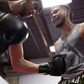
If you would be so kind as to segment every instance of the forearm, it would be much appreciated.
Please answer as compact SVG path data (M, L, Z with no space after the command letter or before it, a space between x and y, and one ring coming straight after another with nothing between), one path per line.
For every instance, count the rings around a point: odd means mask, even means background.
M28 61L23 58L23 49L21 44L18 45L14 46L10 46L9 49L10 57L12 65L14 69L22 72L35 72L48 74L58 76L64 73L66 68L66 64L64 58L63 56L62 58L62 56L58 54L58 55L53 56L49 62L44 64L39 64L41 65L33 63Z
M9 48L9 52L12 65L14 69L22 72L38 72L38 67L39 65L28 61L23 58L23 53L24 55L23 50L22 44L21 44L14 46L10 46Z
M24 59L21 59L19 62L17 68L16 66L16 70L18 70L24 72L38 72L39 66L39 64L36 64L28 61ZM19 67L19 68L18 69L18 67Z

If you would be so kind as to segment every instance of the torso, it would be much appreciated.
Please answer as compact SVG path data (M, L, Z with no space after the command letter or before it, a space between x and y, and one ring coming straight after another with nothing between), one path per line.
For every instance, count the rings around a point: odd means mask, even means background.
M57 48L56 49L59 54L66 54L65 61L66 59L66 63L67 65L65 74L61 75L65 78L63 79L68 79L73 78L80 74L84 71L84 62L83 64L84 60L84 50L83 45L84 47L84 41L81 37L82 34L80 35L81 30L80 32L79 29L80 28L79 24L75 25L75 26L72 30L69 35L68 35L64 38L62 40L60 37L57 44Z

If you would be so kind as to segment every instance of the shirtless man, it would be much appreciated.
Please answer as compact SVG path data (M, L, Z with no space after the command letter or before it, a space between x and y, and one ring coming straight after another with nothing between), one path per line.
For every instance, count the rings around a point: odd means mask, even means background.
M38 14L42 11L43 8L41 0L18 0L14 1L0 0L0 54L1 54L7 50L10 44L17 44L27 38L24 38L28 35L28 31L27 30L29 29L25 28L28 26L24 25L27 23L23 24L25 23L18 18L16 17L19 16L25 18L29 17L33 15ZM16 34L16 30L17 31L20 33L17 35L22 35L22 38L18 39L18 41L15 40L18 38ZM23 30L19 32L19 29ZM12 42L7 42L10 40ZM12 22L12 26L11 24ZM11 38L9 39L7 38ZM21 26L18 26L19 25ZM11 30L13 31L10 31ZM12 38L12 41L11 39Z
M6 1L1 1L0 4L0 11L7 13L12 13L16 16L26 17L34 14L40 13L42 10L43 9L41 0L18 0L14 1L8 1L4 2ZM7 10L7 9L11 11L10 12L8 11ZM5 6L5 7L4 8L4 6Z

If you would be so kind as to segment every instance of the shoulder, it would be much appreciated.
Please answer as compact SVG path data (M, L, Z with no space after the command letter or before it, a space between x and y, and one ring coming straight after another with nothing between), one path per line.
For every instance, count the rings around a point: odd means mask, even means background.
M54 44L55 48L57 46L57 42L58 42L57 40Z
M84 39L84 22L82 23L80 23L79 26L79 32L80 36Z
M79 24L80 27L84 27L84 22L82 23Z

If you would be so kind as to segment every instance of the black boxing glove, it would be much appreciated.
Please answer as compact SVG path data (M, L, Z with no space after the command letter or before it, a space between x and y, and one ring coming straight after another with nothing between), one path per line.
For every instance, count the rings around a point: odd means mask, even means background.
M63 74L65 72L66 68L66 63L63 56L59 54L54 56L53 56L49 62L44 64L40 64L39 67L39 73L44 74L49 74L55 76L61 76L61 74Z
M20 19L9 13L8 14L2 13L0 13L0 25L3 27L0 27L0 30L4 32L3 37L4 41L8 43L9 45L13 45L18 44L25 41L26 40L28 35L28 31L27 26L23 23L24 22L20 20Z
M3 33L4 32L0 31L0 55L4 53L8 48L9 47L8 43L6 43L3 39Z

